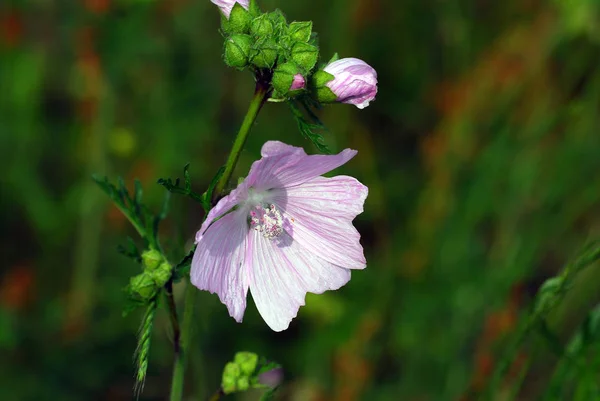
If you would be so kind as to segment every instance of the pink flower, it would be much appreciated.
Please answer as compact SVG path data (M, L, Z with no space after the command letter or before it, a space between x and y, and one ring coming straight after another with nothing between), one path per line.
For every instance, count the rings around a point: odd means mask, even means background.
M192 261L191 282L199 289L217 293L236 322L241 322L246 308L246 297L249 289L261 315L270 328L276 331L285 330L305 301L306 292L319 293L340 288L351 279L350 269L364 269L366 265L359 234L352 224L352 220L361 213L369 189L354 178L346 176L327 178L319 176L344 164L358 153L354 150L347 149L336 155L307 155L302 149L276 141L268 141L261 150L262 158L254 162L246 179L211 210L196 236L197 247Z
M229 18L231 11L233 8L236 2L240 4L244 9L248 10L250 0L211 0L211 2L219 7L221 11L226 17L227 18Z
M306 84L305 78L301 74L297 73L299 74L294 75L292 84L289 91L301 89L305 88Z
M360 109L367 107L370 101L374 100L377 93L377 74L375 70L362 60L355 58L342 58L326 66L324 71L334 76L334 79L330 81L326 84L337 97L337 101L355 105Z

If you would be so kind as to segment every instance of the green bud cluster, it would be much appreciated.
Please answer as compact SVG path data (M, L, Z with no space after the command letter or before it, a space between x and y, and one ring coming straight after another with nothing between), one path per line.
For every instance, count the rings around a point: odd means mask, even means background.
M148 249L142 253L142 260L143 272L130 279L129 289L133 296L141 301L150 301L168 281L171 277L172 273L172 266L165 260L160 252L154 249Z
M291 90L294 77L300 73L308 84L310 77L314 72L319 56L319 49L317 43L317 35L312 30L312 22L306 21L288 23L283 13L279 10L265 13L260 11L255 1L251 0L250 5L247 10L238 3L235 4L228 18L222 17L222 30L225 36L224 53L224 60L227 65L242 70L249 68L254 71L261 70L271 71L268 75L273 77L272 82L273 92L271 97L283 99L299 95L308 89L304 87Z
M255 377L259 360L256 354L249 352L239 352L235 354L233 362L227 363L223 371L221 387L224 393L228 394L239 391L244 391L255 385L257 381Z

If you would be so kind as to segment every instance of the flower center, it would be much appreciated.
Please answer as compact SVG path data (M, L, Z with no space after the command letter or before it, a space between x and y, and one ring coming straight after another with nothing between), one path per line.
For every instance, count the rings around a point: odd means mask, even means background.
M270 239L278 237L283 231L283 219L280 211L272 204L268 205L268 207L264 207L260 205L255 206L250 212L250 226L260 233L262 233L264 237Z

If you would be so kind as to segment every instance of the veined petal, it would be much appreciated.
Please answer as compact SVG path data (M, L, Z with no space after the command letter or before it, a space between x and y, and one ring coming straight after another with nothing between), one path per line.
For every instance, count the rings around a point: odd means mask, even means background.
M362 269L366 267L366 261L360 241L360 234L352 224L353 218L363 210L363 205L369 189L352 177L341 176L331 178L317 177L303 184L290 188L273 190L273 202L282 208L288 224L288 230L293 239L308 251L335 265L350 269Z
M279 141L268 141L261 147L261 156L264 157L279 156L284 154L293 153L298 153L302 155L307 155L302 148L289 145Z
M250 266L250 291L260 314L273 331L281 331L287 329L292 319L296 316L300 306L305 305L305 296L307 292L319 293L340 288L350 280L351 275L350 271L331 264L305 250L285 232L275 240L268 239L256 231L252 230L249 237L252 253L252 260Z
M243 183L220 200L209 212L200 229L197 233L195 238L195 242L198 243L208 228L214 221L228 212L235 206L243 203L248 196L247 186Z
M246 262L245 260L247 243L248 229L244 214L233 212L224 216L212 224L206 231L206 235L200 235L193 258L190 279L193 285L202 290L206 290L212 293L217 293L222 303L226 305L230 314L236 321L241 322L245 311L248 286Z
M269 141L263 147L262 152L263 158L253 163L249 174L246 180L247 186L251 186L259 190L287 187L301 184L307 181L330 171L344 164L358 153L354 150L346 149L336 155L307 155L302 148L290 146L277 141Z
M362 212L364 203L368 194L368 188L353 177L340 175L331 178L323 177L316 177L300 185L288 188L272 191L276 194L276 199L284 194L286 203L292 202L292 206L300 206L305 209L317 209L324 212L330 216L344 217L352 219Z

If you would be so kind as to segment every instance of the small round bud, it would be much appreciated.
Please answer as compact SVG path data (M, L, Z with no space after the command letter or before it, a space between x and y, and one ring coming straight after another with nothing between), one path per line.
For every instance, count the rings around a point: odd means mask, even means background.
M302 22L295 22L290 23L288 32L291 37L294 41L301 42L308 42L311 36L312 30L312 21Z
M237 390L240 391L244 391L248 390L250 386L249 379L247 376L241 376L237 381Z
M282 29L286 27L287 27L287 22L285 17L282 12L278 9L275 10L275 11L264 14L273 22L275 30Z
M249 55L251 51L252 39L250 36L241 34L236 34L225 40L225 48L224 57L225 63L229 66L237 68L243 68L248 65Z
M157 291L157 287L154 281L150 275L146 272L130 278L130 288L131 292L141 299L144 300L149 300L155 296Z
M151 271L157 269L160 264L162 260L162 256L160 252L154 249L150 249L142 252L142 260L144 268Z
M272 68L275 63L278 54L277 49L278 49L277 45L273 39L266 39L260 42L263 43L257 43L257 47L256 52L257 52L251 60L252 64L259 68Z
M233 362L228 362L224 368L223 373L223 378L230 377L236 379L241 376L241 370L239 365Z
M317 47L303 42L295 42L292 48L291 55L291 60L300 67L306 72L310 71L314 67L316 63L318 58L319 52Z
M294 77L298 74L300 74L300 70L298 66L290 62L289 62L278 65L273 74L272 83L273 88L280 94L284 96L288 95L292 87L294 81Z
M283 369L284 368L278 367L270 370L262 373L258 376L258 382L263 385L272 388L274 388L278 386L282 383L284 374Z
M225 365L222 376L221 386L225 394L228 394L237 391L237 382L241 374L240 366L232 362L230 362Z
M242 374L249 376L253 373L257 366L258 360L258 355L250 352L237 352L234 357L234 363L239 364Z
M249 32L251 21L252 23L252 17L247 10L247 5L245 8L241 3L237 2L233 5L230 15L228 19L222 20L222 27L225 32L231 34L244 34Z
M237 379L229 377L225 378L224 376L222 380L221 387L222 389L225 394L229 394L235 392L237 389Z
M165 261L155 270L150 273L152 278L158 287L164 286L171 277L172 273L172 268L169 263Z
M295 75L294 75L292 84L290 88L290 91L294 91L304 89L306 86L306 81L303 75L301 74L297 74Z
M274 25L272 21L268 17L268 16L263 14L252 21L250 27L250 34L259 37L263 37L273 35L274 31Z

